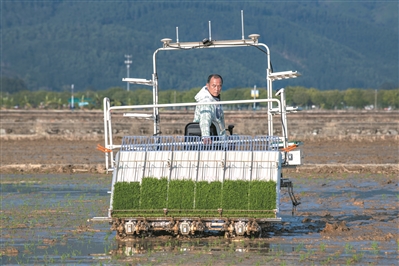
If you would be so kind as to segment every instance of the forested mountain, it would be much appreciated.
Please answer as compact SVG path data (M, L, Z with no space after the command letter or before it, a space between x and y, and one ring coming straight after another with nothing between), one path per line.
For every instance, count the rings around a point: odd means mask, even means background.
M176 41L176 27L178 27L179 41L201 41L209 36L208 22L211 21L211 35L214 40L241 39L241 9L244 13L245 38L252 33L260 34L259 41L269 46L274 71L296 70L302 74L301 78L274 82L275 88L290 85L316 88L321 90L357 88L389 89L398 87L398 1L182 1L72 1L64 0L42 1L2 0L1 5L1 77L22 79L29 90L40 90L67 91L74 83L76 90L101 90L113 87L127 87L121 80L126 77L125 54L131 54L133 63L130 68L130 77L150 79L153 72L152 61L154 51L162 46L161 39L170 38ZM225 89L241 87L266 87L265 76L266 61L264 54L254 48L206 49L183 51L160 52L157 58L158 71L161 90L186 90L204 85L206 77L213 72L223 74ZM9 86L2 91L11 91ZM132 89L141 87L136 85Z

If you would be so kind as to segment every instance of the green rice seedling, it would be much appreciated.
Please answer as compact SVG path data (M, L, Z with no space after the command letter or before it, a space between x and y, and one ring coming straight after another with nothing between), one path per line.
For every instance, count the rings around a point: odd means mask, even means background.
M240 210L248 210L248 193L249 187L247 182L242 180L228 180L223 183L222 206L223 209Z
M322 261L322 265L326 265L330 264L333 259L333 257L332 256L328 256L326 260Z
M33 245L35 244L26 242L25 244L24 242L24 252L27 253L31 253L31 248L33 248Z
M346 265L353 265L351 264L356 263L360 262L360 261L363 256L362 254L353 254L352 257L346 260Z
M372 243L372 250L374 255L377 255L378 254L380 249L379 248L378 242L374 241Z
M309 252L300 254L300 260L298 261L302 261L301 262L308 259L312 254L312 253L308 251Z
M147 255L148 257L152 255L153 252L151 248L148 248L147 251Z
M249 200L249 209L254 210L272 210L276 208L276 199L277 195L276 188L276 182L272 181L260 181L257 180L249 182L250 191Z
M110 247L104 246L104 253L107 254L108 254L110 249L108 248Z
M71 256L74 257L81 255L81 251L75 249L71 252Z
M221 195L222 183L220 182L214 182L200 181L196 183L196 190L195 201L196 205L195 208L199 210L208 210L206 209L212 210L212 209L216 210L221 207Z
M346 243L345 246L345 253L348 254L352 252L353 251L353 247L350 243Z
M167 207L167 182L168 182L167 178L163 178L159 179L155 178L147 177L142 180L140 197L140 209L161 209Z
M139 209L140 197L140 183L138 182L119 182L115 184L114 188L113 209L116 210Z
M67 259L69 255L67 253L63 253L61 256L61 262L64 263Z
M214 261L214 258L212 257L211 257L207 260L209 261L205 264L210 266L213 265Z
M111 235L112 232L110 231L108 231L105 236L104 239L106 242L108 240L110 235Z
M319 248L321 252L324 252L326 250L326 246L325 243L320 243Z
M254 181L230 180L223 182L209 182L205 181L195 182L191 180L171 180L168 182L167 178L156 179L158 178L145 177L142 181L141 186L139 182L119 182L114 185L113 204L113 216L124 215L136 215L143 212L139 210L154 211L151 215L164 215L161 209L166 208L170 209L168 215L207 216L214 216L219 215L218 211L219 207L223 209L223 215L228 217L247 216L255 216L260 218L273 217L275 213L271 212L276 208L276 183L272 181ZM129 210L129 212L118 212L118 210Z
M195 182L191 180L171 180L169 183L168 198L167 207L171 209L194 209L194 196Z
M300 252L304 247L304 245L305 244L301 243L300 244L296 246L295 250L296 252Z

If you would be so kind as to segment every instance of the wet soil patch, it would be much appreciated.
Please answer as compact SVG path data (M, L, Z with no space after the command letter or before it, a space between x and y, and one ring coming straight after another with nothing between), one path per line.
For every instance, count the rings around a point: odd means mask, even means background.
M177 239L169 237L141 238L124 241L117 241L107 222L87 222L92 217L106 216L109 205L109 193L112 175L88 174L78 174L3 174L1 180L1 261L1 265L24 264L48 265L53 264L66 264L81 265L96 264L119 265L123 264L136 265L287 265L321 265L325 264L356 265L397 265L399 244L398 223L398 211L399 191L396 175L376 174L319 174L291 173L286 175L294 182L294 192L301 202L292 217L292 206L288 193L282 189L282 202L280 206L283 222L271 225L263 231L260 238L239 238L227 240L222 237L192 238Z

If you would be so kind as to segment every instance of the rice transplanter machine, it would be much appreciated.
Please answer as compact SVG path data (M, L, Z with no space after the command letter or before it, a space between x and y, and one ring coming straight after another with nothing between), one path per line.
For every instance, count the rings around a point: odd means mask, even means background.
M302 158L301 149L296 149L301 143L288 141L287 112L297 112L297 108L286 106L284 88L276 92L280 99L272 98L272 82L278 80L298 77L299 73L295 71L272 72L269 47L259 42L259 34L251 34L248 39L244 39L244 30L242 25L242 39L234 40L212 40L211 36L200 42L179 42L176 27L177 41L166 38L161 40L163 45L153 53L153 73L151 79L123 78L126 82L151 86L153 90L153 105L111 106L109 98L104 98L104 123L105 147L99 147L105 154L105 167L108 172L112 172L112 181L110 195L110 203L107 217L95 217L91 220L108 220L119 239L167 234L179 237L194 237L221 233L227 238L242 236L258 236L273 223L281 222L280 207L281 188L287 189L293 205L293 211L299 203L294 196L292 182L288 179L282 177L282 168L300 165ZM204 104L249 104L259 102L267 102L268 135L252 136L232 134L232 127L229 127L230 135L225 137L211 136L213 142L208 145L203 144L198 125L189 122L182 136L165 136L160 134L160 116L159 112L160 108L196 106L200 103L158 104L158 79L156 61L158 52L197 49L215 49L236 47L256 47L266 55L266 77L267 99L224 101ZM152 136L124 136L121 145L114 145L113 140L112 112L123 111L123 116L152 119L154 132ZM276 115L281 117L282 136L273 135L273 117ZM149 114L131 112L137 109L152 110Z

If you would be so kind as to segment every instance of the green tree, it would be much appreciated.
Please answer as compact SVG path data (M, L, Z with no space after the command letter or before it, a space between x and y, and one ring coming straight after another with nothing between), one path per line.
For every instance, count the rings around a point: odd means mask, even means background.
M118 106L123 105L124 100L126 100L125 90L123 88L119 87L113 87L109 89L108 88L109 97L111 105L113 105Z
M182 96L182 101L185 102L195 102L195 98L194 100L195 95L199 92L201 88L194 88L190 90L185 92Z
M366 101L363 97L364 95L364 91L360 89L355 88L351 88L351 89L346 90L344 96L344 101L348 107L353 107L357 109L361 109L365 106L367 102Z
M363 90L362 89L363 93L362 97L364 101L364 105L363 107L367 105L373 105L375 104L376 90L372 89L366 89L368 90Z
M22 91L24 91L28 89L25 83L22 79L16 78L7 77L3 77L0 79L1 83L2 84L0 84L2 92L15 93Z
M311 103L311 98L306 88L304 87L296 86L298 87L287 87L285 91L286 91L286 99L287 105L298 106L307 107L312 104Z
M399 87L398 89L382 91L382 97L381 95L382 101L383 108L384 107L388 107L399 108Z
M136 91L140 106L141 105L152 104L153 102L153 93L151 89L151 91L147 89L143 89Z
M324 93L314 88L310 88L307 92L310 97L310 100L312 104L317 106L323 109L324 109L325 103L325 98Z
M329 90L323 92L324 98L323 109L340 109L343 107L343 103L344 99L343 98L344 94L345 93L338 90Z

